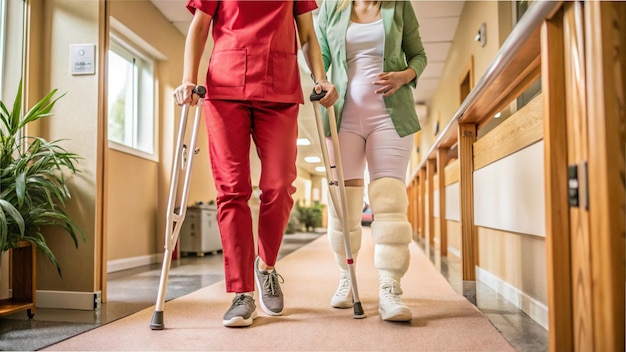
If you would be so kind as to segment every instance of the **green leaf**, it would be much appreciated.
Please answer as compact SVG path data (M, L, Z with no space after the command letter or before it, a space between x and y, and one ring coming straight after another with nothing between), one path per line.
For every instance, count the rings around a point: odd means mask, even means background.
M61 270L57 260L49 247L45 237L41 232L44 227L55 226L60 228L69 235L77 248L80 237L84 243L86 239L84 232L63 210L66 201L71 198L70 190L67 186L66 176L80 172L77 166L81 157L64 149L61 145L62 140L49 141L39 136L25 136L24 131L30 122L53 116L52 111L55 105L64 94L58 96L55 88L36 103L22 117L22 83L21 80L10 112L4 102L0 101L0 251L15 247L19 241L25 240L30 242L47 256L61 276Z

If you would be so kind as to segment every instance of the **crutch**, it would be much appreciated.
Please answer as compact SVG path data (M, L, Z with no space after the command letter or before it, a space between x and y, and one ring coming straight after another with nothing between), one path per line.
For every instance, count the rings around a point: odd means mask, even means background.
M201 86L196 86L192 92L199 97L196 109L190 143L192 149L188 151L184 141L186 130L188 113L190 104L183 105L175 151L174 152L174 162L172 168L169 198L167 208L167 219L165 237L165 247L164 256L156 305L150 325L151 330L160 330L164 329L164 325L163 314L167 284L172 258L172 252L175 248L186 213L186 207L189 190L189 186L194 155L199 151L196 148L197 135L200 119L202 112L202 103L206 93L205 87ZM179 174L184 171L184 180L180 203L177 214L175 205L178 193Z
M332 106L328 108L328 112L335 165L330 165L328 150L320 111L320 105L319 100L325 96L325 92L317 94L314 89L311 94L310 99L313 104L314 108L317 127L322 153L324 164L329 186L329 192L335 209L342 225L347 265L348 265L353 297L353 318L357 319L361 319L366 317L359 298L353 258L351 249L348 224L347 223L347 206L345 186L340 154L335 113ZM336 179L333 174L332 169L335 169Z

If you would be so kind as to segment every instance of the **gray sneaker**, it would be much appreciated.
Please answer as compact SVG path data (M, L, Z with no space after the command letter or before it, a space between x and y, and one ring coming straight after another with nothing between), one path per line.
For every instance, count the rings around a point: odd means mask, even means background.
M283 309L283 294L279 284L284 282L284 280L274 269L271 273L266 270L262 271L258 269L259 257L255 261L255 280L259 293L259 298L261 307L264 312L269 315L276 316L282 315Z
M243 294L237 294L233 300L231 306L224 316L223 321L223 325L229 327L243 327L250 326L255 318L257 317L256 308L253 297Z

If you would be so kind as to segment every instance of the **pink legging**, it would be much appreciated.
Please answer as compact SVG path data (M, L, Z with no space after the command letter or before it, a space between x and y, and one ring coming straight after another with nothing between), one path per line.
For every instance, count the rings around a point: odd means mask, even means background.
M211 165L217 193L218 220L223 246L224 266L227 292L247 292L254 291L254 261L255 257L251 211L248 205L252 192L249 156L252 136L262 165L259 186L261 191L258 229L259 243L259 255L264 262L272 267L275 263L283 236L293 204L292 196L295 191L293 184L297 174L295 163L297 154L296 143L298 130L297 119L299 105L264 102L205 100L205 116L209 142Z
M407 169L413 142L413 134L401 138L396 131L390 117L385 115L367 117L355 114L343 114L338 136L343 172L345 180L363 179L366 165L369 172L370 181L385 177L391 177L405 182ZM327 141L330 163L334 164L332 140L328 136Z

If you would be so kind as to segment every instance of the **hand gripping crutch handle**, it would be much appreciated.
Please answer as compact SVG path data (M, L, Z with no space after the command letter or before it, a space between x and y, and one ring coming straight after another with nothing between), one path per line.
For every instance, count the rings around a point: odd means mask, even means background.
M198 95L198 97L202 99L205 97L206 93L206 89L204 86L198 85L193 89L193 93L197 95Z
M325 98L326 92L324 91L320 91L322 92L318 93L314 90L313 90L310 96L310 99L312 102L321 100L324 96Z
M195 86L192 93L198 96L198 101L194 119L191 140L191 147L193 152L189 154L187 162L183 160L187 158L183 155L186 147L183 142L186 132L187 120L190 104L186 104L182 107L182 111L177 139L175 147L167 209L164 256L155 309L150 325L151 330L160 330L164 329L164 319L163 314L167 284L172 258L172 252L176 244L181 227L185 217L187 200L194 156L200 119L202 111L202 102L206 94L206 88L202 86ZM176 201L178 194L178 184L179 174L184 170L184 180L178 213L176 211Z
M319 138L327 176L330 185L329 192L332 202L341 222L343 230L344 243L346 250L346 256L352 288L353 300L353 317L356 319L361 319L366 317L359 298L358 289L354 267L354 261L352 255L348 226L347 225L347 210L346 193L339 149L338 136L334 108L332 106L328 108L329 116L329 120L335 165L330 166L328 149L326 145L326 140L319 109L319 101L325 96L326 92L322 91L318 94L314 89L310 96L310 100L313 102ZM334 168L337 175L337 181L334 180L331 168ZM336 191L332 186L338 186L340 195L339 200Z

